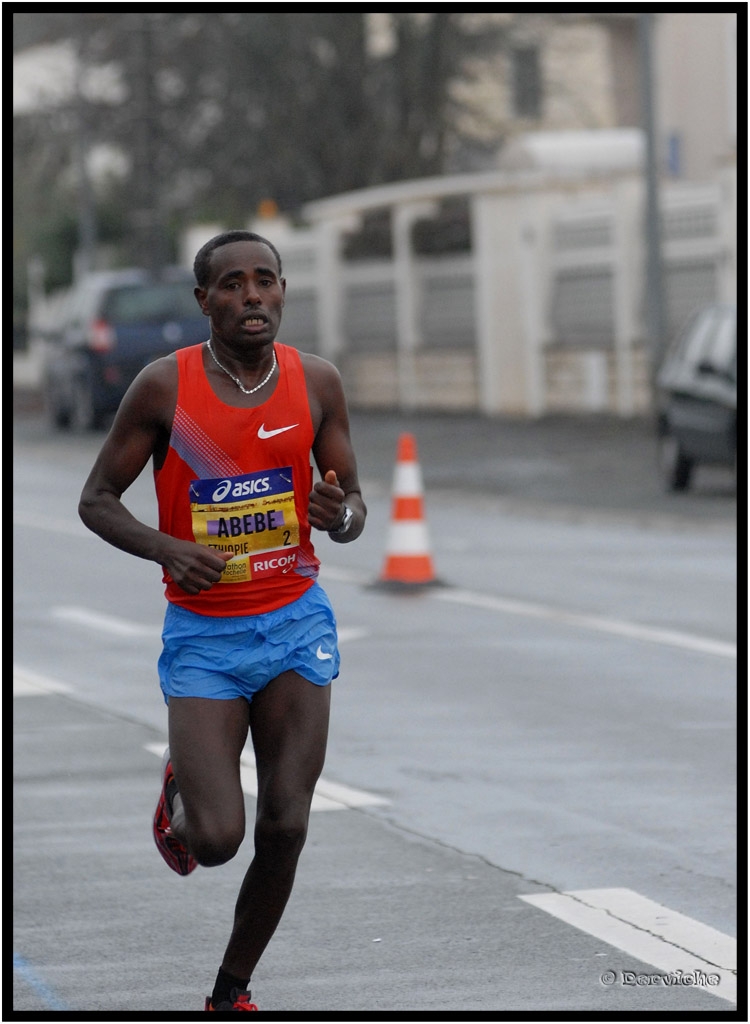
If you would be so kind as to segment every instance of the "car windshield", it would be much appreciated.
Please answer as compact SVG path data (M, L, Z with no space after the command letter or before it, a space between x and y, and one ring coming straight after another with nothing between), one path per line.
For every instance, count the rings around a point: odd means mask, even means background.
M691 365L705 364L734 378L736 371L736 312L732 309L717 308L706 312L698 321L694 330L689 332L685 339L685 346L683 350L683 358Z
M202 316L192 290L191 284L187 282L165 282L155 284L124 287L113 290L109 295L103 309L103 318L114 323L127 324L148 321L156 321L183 320Z

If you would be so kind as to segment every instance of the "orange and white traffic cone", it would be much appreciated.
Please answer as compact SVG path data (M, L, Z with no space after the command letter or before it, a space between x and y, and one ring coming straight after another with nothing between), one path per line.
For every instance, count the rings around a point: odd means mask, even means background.
M412 434L404 433L399 437L396 463L393 482L391 521L387 538L386 556L379 582L403 585L423 585L437 582L430 552L429 537L424 511L422 475L417 456L416 440Z

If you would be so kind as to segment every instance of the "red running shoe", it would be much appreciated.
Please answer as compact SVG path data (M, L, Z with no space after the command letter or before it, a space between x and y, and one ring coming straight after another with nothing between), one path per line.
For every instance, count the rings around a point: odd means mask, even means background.
M206 997L205 1006L205 1011L236 1011L240 1012L249 1011L258 1011L257 1005L251 1001L251 995L250 991L240 991L235 988L230 991L230 997L229 1001L223 1002L214 1008L211 1002L210 997Z
M158 850L164 860L171 869L180 875L185 876L192 872L197 866L197 862L189 853L186 847L172 834L170 824L172 808L168 795L168 786L174 781L174 777L168 747L163 757L162 766L163 781L161 794L156 809L153 822L153 835Z

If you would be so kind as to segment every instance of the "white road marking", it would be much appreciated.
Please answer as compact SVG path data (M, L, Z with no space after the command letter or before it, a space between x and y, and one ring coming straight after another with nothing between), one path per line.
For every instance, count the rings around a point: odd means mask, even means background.
M503 613L527 616L638 640L657 643L724 657L736 659L737 654L736 644L676 631L653 627L624 620L619 620L572 612L550 606L478 593L465 590L441 589L430 591L429 596L435 599Z
M733 659L737 659L737 645L729 642L632 622L572 612L550 606L464 590L447 588L426 592L427 596L435 599L512 614L528 616L637 640L651 642ZM14 525L78 536L95 536L80 523L55 519L34 513L23 514L14 512ZM359 571L322 566L320 576L339 582L357 585L366 585L372 582L371 577ZM150 627L139 627L148 631Z
M697 979L712 977L719 983L696 982L696 988L732 1002L736 1001L737 944L735 939L715 929L644 897L633 890L622 888L571 891L546 894L520 895L520 899L617 948L673 978L672 984L684 987L683 977L694 974ZM604 972L610 976L606 983L616 984L621 980L616 972ZM669 978L660 983L669 984Z
M660 644L737 660L737 645L726 641L638 623L568 611L551 606L459 589L447 588L425 591L425 597L506 614L520 615L636 640ZM161 636L161 626L149 626L73 606L53 608L53 617L120 636ZM337 570L326 574L333 580L362 586L362 579L358 574ZM366 630L341 629L339 637L342 642L366 635Z
M311 810L315 812L323 811L351 809L359 807L389 804L388 800L375 794L360 790L320 778L317 784L313 798ZM247 749L241 756L240 774L242 787L245 793L253 797L257 797L257 782L254 757ZM164 756L165 744L148 743L146 749L158 756L160 760Z
M59 681L24 668L14 663L13 668L13 698L24 696L39 696L54 693L65 693L72 692L72 688L66 684Z
M446 587L426 590L423 595L429 598L507 614L521 615L637 640L651 642L733 659L737 659L737 645L713 638L622 620L568 611L543 604L455 588ZM338 582L364 586L372 582L371 578L355 571L323 567L320 574Z
M320 566L320 576L322 581L328 580L355 585L365 586L372 581L371 575L355 570L339 568L325 564Z
M361 639L369 635L369 630L362 627L338 627L338 640L339 644Z
M73 606L62 606L51 609L51 615L55 619L114 635L126 637L141 637L148 636L161 638L162 625L146 625L122 618L104 614L84 608Z
M78 537L88 536L93 539L98 539L95 534L88 530L80 520L46 516L32 511L22 513L14 509L13 518L13 525L32 529Z
M107 615L88 609L75 606L59 606L51 609L51 615L55 619L98 631L125 637L161 637L162 625L147 625L123 618ZM368 630L361 627L341 627L338 632L339 643L345 643L368 635Z
M312 810L317 811L350 809L365 806L386 805L390 802L379 795L320 778L313 797ZM69 693L74 691L72 687L55 679L14 664L13 669L13 697L39 696L57 693ZM244 791L252 796L257 796L257 788L254 757L251 752L245 751L241 758L241 780ZM147 744L146 748L161 759L165 748L165 744ZM364 632L353 629L352 634Z

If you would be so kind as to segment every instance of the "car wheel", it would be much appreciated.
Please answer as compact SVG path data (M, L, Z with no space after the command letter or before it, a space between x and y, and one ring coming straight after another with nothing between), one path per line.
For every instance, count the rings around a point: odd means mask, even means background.
M50 397L45 402L45 413L47 422L51 428L58 430L68 430L70 427L70 414L68 409Z
M659 463L663 481L669 491L685 491L689 486L694 466L694 462L684 454L677 439L672 434L666 433L659 437Z
M68 407L61 401L59 393L50 382L46 382L44 387L43 396L44 412L48 425L54 429L64 430L70 428L70 413Z
M93 429L96 419L91 388L89 384L85 379L79 378L74 382L72 392L72 404L70 416L70 425L73 430L81 433Z

